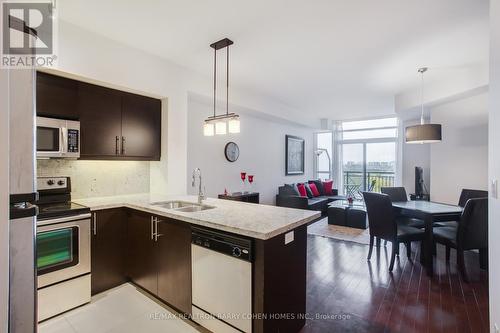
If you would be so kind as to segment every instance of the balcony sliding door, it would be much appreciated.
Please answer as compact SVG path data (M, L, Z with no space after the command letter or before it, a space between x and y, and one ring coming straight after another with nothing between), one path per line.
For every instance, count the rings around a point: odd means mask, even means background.
M344 195L360 200L362 199L361 191L373 191L380 192L380 187L391 186L395 186L397 155L397 118L385 118L372 120L341 122L339 140L335 143L338 150L338 157L341 161L338 166L342 169L338 176L338 180L341 184Z
M381 187L390 187L395 185L396 161L396 142L383 142L381 143L365 143L366 157L366 169L365 171L366 175L365 190L379 192Z
M364 143L352 143L342 145L342 160L343 176L344 194L349 197L360 199L361 192L365 189L366 178L365 177L365 166L364 159L365 161Z

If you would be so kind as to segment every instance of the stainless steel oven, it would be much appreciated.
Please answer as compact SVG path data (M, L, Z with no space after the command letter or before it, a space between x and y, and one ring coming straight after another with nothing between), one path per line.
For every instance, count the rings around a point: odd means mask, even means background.
M37 117L36 143L37 147L37 158L78 158L80 155L80 121L75 121L41 117Z
M90 213L37 221L36 249L36 258L38 281L38 320L41 321L83 304L90 302L90 272L91 268L90 253Z
M38 286L39 288L85 274L90 273L90 214L83 214L81 215L38 221L37 226L36 246L37 250L37 264Z

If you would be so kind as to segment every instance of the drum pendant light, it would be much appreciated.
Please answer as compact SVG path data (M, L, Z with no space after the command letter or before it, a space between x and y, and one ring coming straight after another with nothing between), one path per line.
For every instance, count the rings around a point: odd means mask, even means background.
M406 127L405 133L406 143L413 144L419 144L440 142L442 139L442 131L441 124L424 124L424 74L428 69L427 67L424 67L417 70L421 75L421 103L422 101L421 112L420 125Z
M239 115L233 113L229 113L228 99L229 97L229 47L234 42L226 38L209 45L214 49L214 78L213 85L214 83L213 110L213 115L205 119L203 130L204 136L224 135L228 132L232 134L235 133L240 133L240 124ZM217 51L222 48L226 48L226 113L221 115L216 115L216 92L217 82L216 78L217 72Z

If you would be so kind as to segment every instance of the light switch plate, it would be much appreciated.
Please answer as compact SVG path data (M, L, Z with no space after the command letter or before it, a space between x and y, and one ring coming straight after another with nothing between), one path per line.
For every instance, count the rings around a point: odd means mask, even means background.
M496 179L491 181L491 194L492 198L498 198L498 181Z
M494 324L495 333L499 333L500 331L499 327L497 323Z
M294 241L294 232L293 230L285 234L285 245L290 243Z

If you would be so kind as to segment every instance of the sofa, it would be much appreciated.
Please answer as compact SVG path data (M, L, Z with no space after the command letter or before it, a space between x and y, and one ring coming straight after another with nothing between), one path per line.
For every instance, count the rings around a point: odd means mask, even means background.
M295 186L297 184L286 184L278 188L278 193L276 196L276 206L310 210L321 211L323 216L327 215L328 203L337 200L346 200L346 197L338 195L338 189L332 189L332 193L326 196L321 186L317 186L319 191L319 196L312 197L302 196L296 191ZM311 180L304 183L313 183L318 184L319 181L315 180Z

